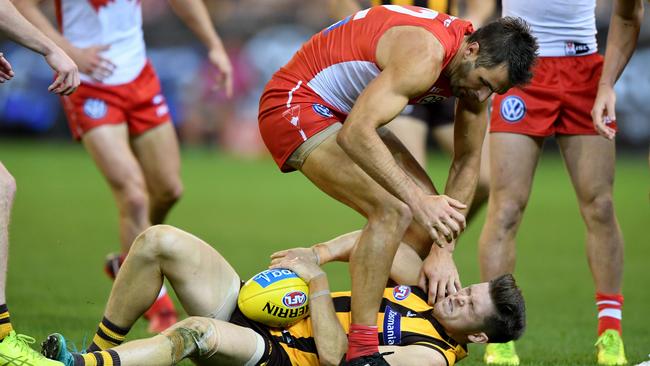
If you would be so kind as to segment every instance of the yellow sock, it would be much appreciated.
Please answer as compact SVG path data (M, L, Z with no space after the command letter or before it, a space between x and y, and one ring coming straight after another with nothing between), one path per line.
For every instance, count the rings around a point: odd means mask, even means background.
M120 366L121 364L119 356L114 350L104 350L106 351L101 351L83 354L76 354L74 366L97 366L101 365L106 366Z
M8 308L6 304L2 304L1 306L0 304L0 340L6 338L13 329L10 319Z
M87 349L88 352L100 351L115 347L121 344L125 339L126 335L130 329L121 328L117 326L104 317L98 327L92 343Z

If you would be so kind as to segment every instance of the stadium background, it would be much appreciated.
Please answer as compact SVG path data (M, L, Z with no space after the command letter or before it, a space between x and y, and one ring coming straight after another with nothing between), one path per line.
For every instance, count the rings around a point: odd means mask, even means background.
M266 266L270 252L290 246L310 245L363 226L363 221L355 212L325 196L299 174L281 175L267 155L257 133L257 100L265 82L311 34L332 22L327 18L326 1L252 0L207 2L216 25L230 52L235 69L235 98L228 100L210 90L209 75L215 71L206 65L202 48L162 0L146 0L143 11L148 52L159 74L183 144L183 176L186 194L166 221L198 235L222 252L245 279ZM41 57L5 41L0 46L16 70L16 78L0 87L0 158L19 182L11 228L8 300L14 323L20 331L42 339L48 332L61 331L76 341L79 348L93 336L111 285L101 270L104 254L118 249L116 211L108 188L81 146L71 141L57 98L46 93L51 74ZM529 330L518 346L524 365L594 365L593 344L596 323L593 288L584 253L584 230L570 182L553 141L547 143L536 177L532 195L518 238L518 261L516 273L528 301ZM650 136L650 67L650 18L647 7L639 48L617 86L619 128L615 204L626 242L624 285L625 302L623 326L627 352L631 365L648 359L650 351L650 289L649 206L650 176L647 159ZM479 280L476 245L484 217L484 211L464 234L455 255L464 285ZM438 186L444 185L449 161L433 148L428 171ZM335 290L349 288L348 271L344 265L327 266ZM604 46L610 1L598 1L599 44ZM466 366L480 365L481 346L475 346ZM144 324L139 323L129 338L146 336ZM51 13L52 2L44 2Z

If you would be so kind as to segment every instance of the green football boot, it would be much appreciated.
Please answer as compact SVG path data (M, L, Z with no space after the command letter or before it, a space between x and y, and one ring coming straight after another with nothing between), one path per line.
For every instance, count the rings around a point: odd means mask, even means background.
M521 363L515 349L514 340L506 343L491 343L486 346L484 356L484 362L489 365L500 365L517 366Z
M18 365L41 366L63 366L60 362L48 359L33 349L28 345L35 343L34 338L11 331L9 335L0 342L0 365Z
M625 355L623 341L618 331L612 329L608 329L599 336L595 345L597 349L597 361L599 365L608 366L613 366L626 365L628 362Z

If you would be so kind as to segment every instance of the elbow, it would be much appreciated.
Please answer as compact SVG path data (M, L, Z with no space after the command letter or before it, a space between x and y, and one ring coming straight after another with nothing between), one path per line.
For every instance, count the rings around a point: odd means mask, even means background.
M351 131L351 128L345 128L345 127L341 129L337 135L336 140L337 144L346 152L350 150L352 146L352 143L354 131Z

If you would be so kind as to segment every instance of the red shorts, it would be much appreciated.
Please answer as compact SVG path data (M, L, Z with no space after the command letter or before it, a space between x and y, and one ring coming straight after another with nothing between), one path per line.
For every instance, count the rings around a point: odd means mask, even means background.
M79 140L83 134L96 127L104 125L127 123L130 135L139 135L169 120L169 109L161 92L160 82L151 64L148 61L138 77L129 83L117 85L107 85L88 83L82 83L72 95L62 97L64 110L72 133L75 139Z
M590 114L597 92L599 79L602 71L603 58L598 53L586 56L556 57L540 57L534 71L534 76L531 83L523 88L513 88L503 95L495 95L492 106L490 132L508 132L543 137L559 134L574 135L596 135Z
M295 169L285 164L287 160L296 149L306 140L334 123L345 121L346 115L337 111L324 101L303 83L299 84L281 79L273 78L267 85L261 97L258 119L261 136L276 163L283 172L289 172Z

